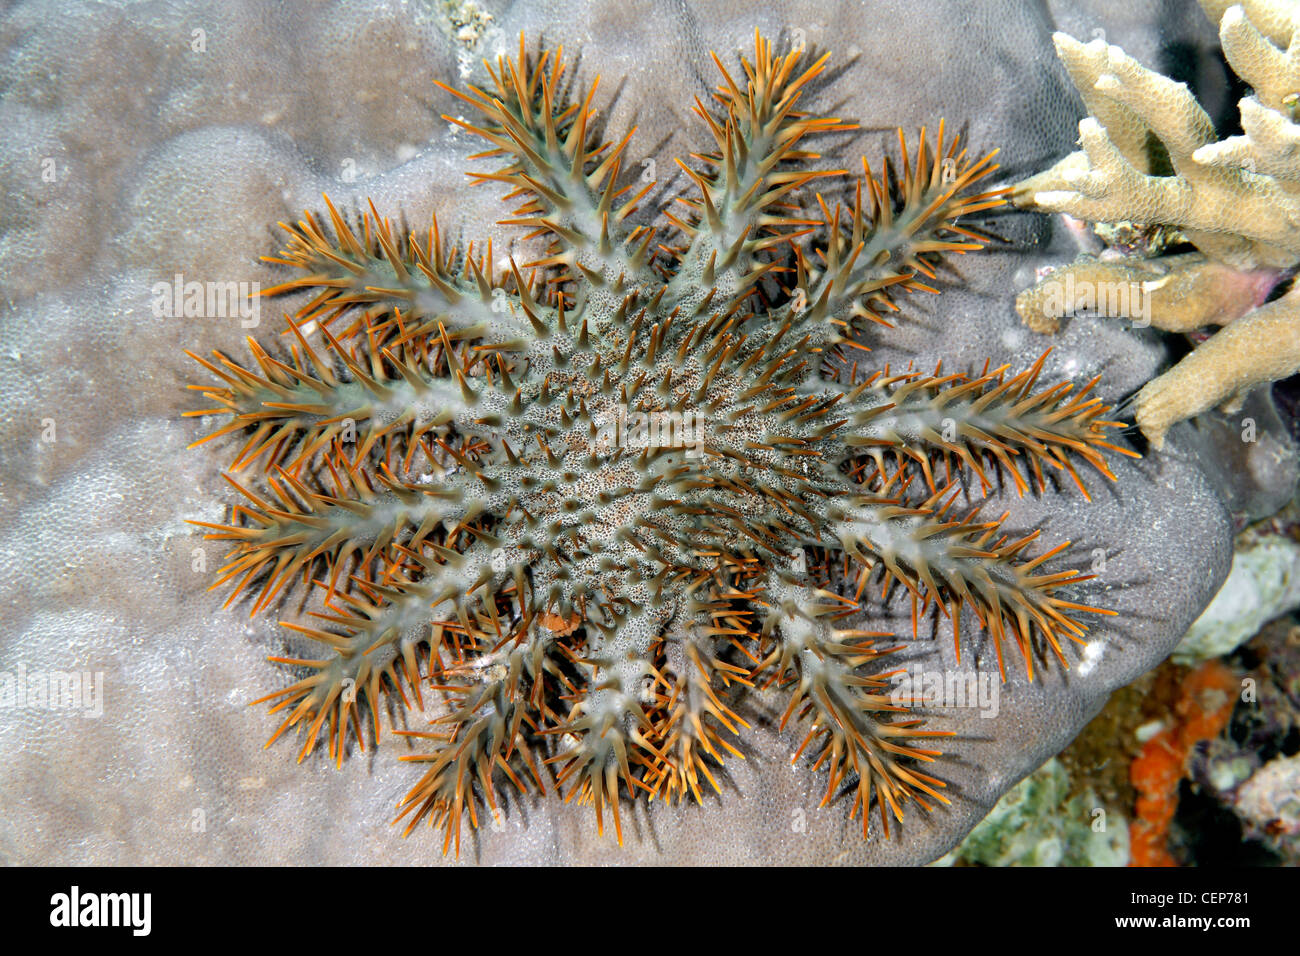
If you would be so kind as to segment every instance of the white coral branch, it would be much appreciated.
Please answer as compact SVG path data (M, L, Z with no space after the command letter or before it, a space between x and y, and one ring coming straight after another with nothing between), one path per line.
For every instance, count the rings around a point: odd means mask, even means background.
M1253 96L1247 96L1238 103L1244 135L1232 137L1200 148L1192 155L1195 161L1204 165L1233 166L1277 179L1293 194L1300 189L1300 124L1291 121L1280 113L1265 107Z
M1300 372L1300 291L1292 291L1281 298L1230 324L1197 348L1172 369L1145 385L1136 398L1137 423L1156 449L1163 448L1165 435L1172 424L1220 405L1236 408L1248 392L1258 386Z
M1300 14L1296 16L1284 48L1280 48L1252 24L1241 5L1234 5L1224 13L1220 23L1220 40L1225 57L1235 72L1252 87L1259 101L1267 108L1280 111L1294 109L1300 84Z
M1228 10L1235 6L1240 6L1248 18L1264 36L1280 47L1286 47L1300 25L1300 10L1293 0L1200 0L1201 6L1212 22L1221 23Z
M1300 33L1292 31L1284 51L1250 22L1239 4L1225 11L1221 30L1225 51L1235 69L1256 86L1256 94L1241 101L1244 135L1216 143L1213 123L1186 86L1143 67L1120 49L1097 40L1084 44L1062 33L1054 36L1058 53L1092 113L1079 126L1082 149L1046 172L1017 185L1017 204L1097 221L1180 227L1209 255L1237 268L1286 268L1300 261L1300 132L1291 113L1300 98ZM1166 150L1174 175L1151 176L1145 145L1153 135Z

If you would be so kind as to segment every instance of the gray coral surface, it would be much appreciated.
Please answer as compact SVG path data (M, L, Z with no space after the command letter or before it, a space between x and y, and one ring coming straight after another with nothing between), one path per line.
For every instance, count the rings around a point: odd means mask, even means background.
M491 224L509 211L491 187L465 188L480 143L437 117L464 107L431 83L485 82L477 58L512 51L520 31L577 55L580 77L603 76L595 101L613 139L637 125L628 158L654 160L661 183L706 134L689 109L715 85L710 48L728 65L752 49L753 29L832 52L830 78L810 104L862 128L817 145L831 168L898 154L894 131L947 121L977 151L999 147L1009 183L1069 150L1078 106L1053 53L1051 9L1031 2L927 3L426 3L23 3L0 20L0 262L4 428L0 436L0 673L103 672L103 716L16 706L0 712L0 859L10 863L427 863L441 860L442 833L421 827L404 840L387 822L414 780L396 736L336 767L320 751L298 766L291 741L261 747L279 721L247 703L293 680L265 656L285 652L285 635L207 590L221 553L184 520L225 521L232 499L218 477L228 457L212 444L184 452L206 429L179 413L198 406L182 387L199 379L182 350L241 355L245 332L270 343L280 330L276 303L262 307L260 327L246 331L237 319L157 317L151 289L174 278L277 282L283 273L255 259L279 247L273 224L322 207L321 192L349 211L372 199L380 211L418 228L431 216L475 239L492 235L502 255L519 234ZM462 861L517 863L926 863L950 849L1012 785L1062 748L1116 689L1163 659L1214 594L1232 558L1228 514L1190 453L1173 433L1164 454L1135 462L1111 457L1116 483L1081 465L1092 503L1067 480L1019 499L1008 482L984 508L1018 531L1042 527L1045 547L1072 540L1067 565L1100 573L1079 594L1119 614L1091 620L1096 646L1065 673L1051 665L1030 684L1013 656L995 719L971 709L934 712L931 727L955 731L937 768L953 804L926 814L913 804L887 840L876 823L865 842L844 798L818 810L826 776L790 759L807 728L774 729L785 701L752 695L741 714L756 728L702 806L639 802L624 814L625 846L595 834L590 809L547 799L511 799L502 824L463 840ZM897 329L873 332L864 366L978 372L985 358L1023 370L1051 345L1043 380L1083 382L1101 373L1101 397L1116 402L1153 376L1163 356L1156 340L1084 317L1050 340L1024 329L1011 302L1055 249L1044 219L1016 213L996 221L1008 244L947 261L940 296L905 295ZM997 668L968 611L960 665L945 626L899 655L929 671ZM910 635L910 607L900 601L869 613L863 627ZM1156 25L1133 25L1149 42Z

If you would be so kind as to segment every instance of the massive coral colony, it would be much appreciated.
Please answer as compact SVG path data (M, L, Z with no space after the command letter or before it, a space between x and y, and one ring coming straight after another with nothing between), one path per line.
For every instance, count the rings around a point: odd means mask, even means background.
M619 184L628 140L600 143L593 134L593 90L571 95L560 49L497 59L490 89L456 93L479 119L450 119L489 144L475 181L500 184L519 205L511 220L545 247L536 260L499 270L484 247L451 248L437 228L403 237L372 208L352 224L328 200L329 225L306 213L275 260L298 274L267 294L298 293L308 301L289 319L281 351L249 341L255 364L195 357L221 384L196 385L213 406L188 413L227 419L202 441L240 436L228 481L243 499L208 536L234 545L217 581L258 613L282 606L292 589L321 602L309 621L284 624L322 646L320 659L278 658L308 675L267 698L302 735L301 760L325 733L334 760L365 739L364 710L380 738L380 710L444 697L431 730L411 732L424 773L399 806L399 820L440 824L444 852L500 808L505 786L592 804L598 829L609 817L622 843L621 804L635 799L702 800L741 745L744 694L768 686L789 694L783 720L807 724L800 755L826 776L826 802L847 791L866 835L874 803L884 834L910 803L927 810L946 800L937 737L888 687L893 637L853 627L871 601L911 600L914 620L972 609L985 639L1001 667L1067 660L1095 609L1069 593L1085 574L1046 567L1067 544L1041 549L1035 529L1008 530L957 500L1001 481L1044 494L1084 463L1108 476L1106 407L1084 387L1038 385L1041 366L956 373L862 368L871 331L887 325L901 294L927 290L942 255L978 250L988 238L965 218L1003 203L1003 190L973 190L995 168L991 154L975 159L940 125L877 176L866 163L841 204L805 189L815 180L846 182L844 171L815 171L807 139L853 126L795 108L826 65L758 38L740 77L714 56L722 80L710 103L695 102L712 150L678 163L694 188L663 213L665 236L633 216L652 186Z

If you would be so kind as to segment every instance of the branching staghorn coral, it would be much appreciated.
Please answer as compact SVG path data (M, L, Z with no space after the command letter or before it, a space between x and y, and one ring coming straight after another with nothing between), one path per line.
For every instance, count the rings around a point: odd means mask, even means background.
M592 91L565 96L560 50L497 60L491 89L458 94L481 118L455 121L487 142L498 167L472 176L506 186L520 205L510 220L547 244L537 261L496 270L490 250L447 246L437 227L403 237L371 208L357 230L330 204L328 229L307 213L276 260L301 273L267 294L303 292L310 298L287 322L287 353L279 358L250 340L254 365L196 357L221 383L193 386L215 404L189 414L229 418L202 441L240 435L230 481L245 500L208 536L234 543L217 582L261 612L295 590L323 602L312 625L289 625L327 650L322 659L276 658L311 673L268 698L285 717L276 734L305 729L302 760L325 732L331 757L341 763L353 734L364 747L363 698L378 741L380 709L434 691L448 700L431 730L410 734L428 749L406 757L428 767L399 807L399 819L442 826L444 853L499 809L503 785L593 804L599 831L610 816L621 844L625 801L704 799L725 760L740 756L746 689L775 686L790 693L784 719L808 726L801 752L827 773L826 804L849 787L865 835L873 805L885 834L910 802L925 810L945 801L936 730L888 691L894 636L853 628L852 615L897 588L911 598L914 621L971 609L985 633L955 636L959 646L987 639L1004 671L1014 653L1032 678L1038 660L1069 667L1068 642L1082 641L1094 608L1071 589L1089 577L1074 569L1048 570L1069 542L1042 551L1038 534L957 506L963 489L1008 480L1021 492L1050 493L1053 472L1085 489L1079 465L1110 476L1107 409L1086 387L1038 385L1042 366L968 374L887 370L859 375L864 340L908 292L929 291L942 255L978 250L987 238L965 218L1002 204L1005 190L971 191L994 167L991 154L975 160L943 127L902 152L901 168L857 177L847 207L817 195L812 216L796 202L804 185L842 172L813 170L805 139L852 126L795 108L827 60L778 53L759 36L740 82L714 57L724 82L696 111L712 138L712 150L680 164L695 189L666 214L675 236L664 240L632 216L650 189L618 185L627 138L613 145L592 136Z
M1223 53L1236 73L1254 89L1238 103L1244 133L1218 142L1210 119L1185 86L1147 69L1101 39L1084 44L1056 33L1056 50L1091 114L1079 124L1081 151L1016 186L1016 204L1093 221L1176 227L1200 252L1171 261L1084 261L1052 275L1017 299L1017 308L1028 325L1038 331L1055 331L1060 317L1092 304L1061 293L1062 289L1133 289L1133 300L1125 311L1168 331L1186 331L1209 325L1226 326L1171 370L1146 385L1135 399L1137 424L1158 449L1171 425L1219 405L1234 411L1253 388L1300 371L1300 297L1293 291L1264 304L1300 261L1300 51L1300 9L1286 0L1255 0L1242 4L1201 0L1207 13L1219 21Z

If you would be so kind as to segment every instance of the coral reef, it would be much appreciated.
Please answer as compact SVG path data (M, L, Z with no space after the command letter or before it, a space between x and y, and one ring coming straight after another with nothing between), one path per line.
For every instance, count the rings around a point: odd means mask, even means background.
M1270 302L1270 297L1289 280L1300 257L1300 129L1296 122L1300 91L1300 16L1291 2L1264 0L1230 6L1203 0L1207 12L1218 20L1223 51L1232 68L1253 90L1239 105L1243 135L1217 141L1211 119L1186 87L1146 68L1101 38L1084 44L1058 32L1055 46L1090 115L1079 124L1081 150L1016 186L1015 202L1027 208L1064 213L1087 221L1175 228L1199 250L1195 254L1152 260L1122 258L1082 261L1048 277L1016 301L1025 322L1037 331L1054 331L1060 317L1084 308L1132 318L1166 331L1188 331L1209 325L1225 326L1170 370L1146 385L1135 399L1137 422L1154 446L1160 449L1171 425L1217 406L1236 411L1250 390L1300 371L1300 292L1288 291ZM1122 290L1124 301L1109 311L1097 302L1099 290Z
M0 321L5 339L0 391L12 422L0 436L0 513L4 514L0 596L9 610L0 645L4 673L81 669L104 676L101 718L18 707L0 713L0 859L51 864L424 863L438 855L427 837L395 840L388 822L415 769L397 760L428 745L399 737L336 770L322 751L296 766L281 746L259 749L275 723L249 701L294 679L265 655L307 655L308 638L222 610L208 588L222 547L202 540L182 519L228 522L216 444L182 455L204 423L178 417L178 388L197 379L182 350L240 356L252 316L158 312L156 285L280 282L282 269L253 258L275 248L274 225L329 196L354 225L367 200L423 230L435 213L449 234L493 239L495 256L531 257L500 219L497 189L466 189L462 172L482 142L437 117L469 113L430 81L491 83L479 61L506 51L520 31L581 51L580 76L609 78L596 99L609 130L637 128L638 155L626 168L677 189L687 182L668 157L690 152L690 104L712 92L711 48L729 65L751 46L753 30L834 55L835 81L800 107L852 118L861 128L827 137L825 150L856 166L858 155L898 157L894 134L947 116L969 142L1028 172L1063 154L1074 134L1068 82L1055 71L1044 5L992 0L953 16L947 3L809 4L590 3L481 1L470 32L439 4L288 0L274 9L235 0L140 4L23 0L0 13L0 110L11 133L0 144L4 211L0 255ZM1232 533L1223 504L1199 457L1154 456L1110 463L1117 482L1089 479L1090 504L1067 477L1047 472L1048 493L995 486L981 515L1072 545L1090 602L1120 613L1094 622L1092 651L1069 671L1008 666L1005 686L972 612L964 612L960 665L949 624L940 614L934 641L904 641L891 666L992 676L1001 692L996 717L953 707L926 716L957 735L941 740L949 805L906 814L890 839L862 839L847 798L818 810L826 778L788 767L808 725L777 726L788 700L776 688L745 690L743 760L727 760L721 797L674 809L638 801L624 820L625 848L595 834L591 808L528 800L476 834L473 858L490 863L919 863L944 854L1021 778L1062 749L1109 696L1164 658L1227 573ZM979 372L984 362L1027 370L1051 344L1041 379L1082 383L1105 371L1094 393L1111 405L1154 375L1165 351L1157 342L1084 315L1048 343L1026 331L1010 306L1013 293L1051 255L1046 217L1015 215L997 223L1008 244L954 260L938 274L943 295L906 295L906 320L875 331L862 367ZM1088 18L1138 56L1201 28L1181 14L1111 7ZM868 629L910 635L910 601L901 591L862 622ZM443 696L427 690L405 726L422 730ZM283 326L268 303L255 333L268 349ZM252 464L235 479L260 483Z

